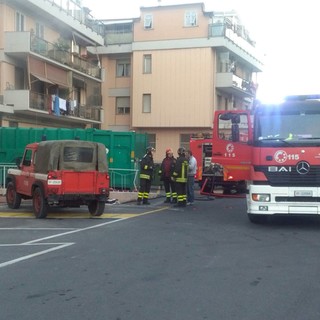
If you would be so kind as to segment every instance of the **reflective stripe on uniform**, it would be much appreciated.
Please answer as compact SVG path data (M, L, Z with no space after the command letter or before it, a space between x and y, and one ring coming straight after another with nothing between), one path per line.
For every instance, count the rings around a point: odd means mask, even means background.
M140 174L140 178L143 179L151 180L150 179L150 175L144 174Z

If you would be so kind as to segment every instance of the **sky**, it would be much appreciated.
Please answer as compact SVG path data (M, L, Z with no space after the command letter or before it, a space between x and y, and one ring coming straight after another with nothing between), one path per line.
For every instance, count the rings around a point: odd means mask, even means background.
M204 3L206 11L221 11L236 10L243 24L249 32L251 38L256 41L256 46L262 54L264 64L263 71L257 75L258 88L256 97L263 102L276 102L291 94L320 94L320 83L318 79L320 75L320 63L316 62L320 54L320 47L318 37L320 30L320 23L318 9L318 0L291 1L273 0L207 0L202 1L192 0L140 0L119 0L113 1L91 0L82 0L82 4L90 9L93 16L98 19L111 19L140 17L140 7L189 3Z

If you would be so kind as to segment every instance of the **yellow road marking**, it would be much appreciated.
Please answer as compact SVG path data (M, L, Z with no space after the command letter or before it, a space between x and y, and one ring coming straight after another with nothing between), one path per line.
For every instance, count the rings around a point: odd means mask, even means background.
M162 207L162 208L145 212L139 213L105 213L100 216L96 217L92 216L88 213L76 213L78 212L72 213L71 212L65 213L48 213L47 218L55 218L82 219L86 218L103 219L126 219L144 215L157 212L162 211L168 208L169 207ZM34 214L30 212L0 212L0 218L34 218Z

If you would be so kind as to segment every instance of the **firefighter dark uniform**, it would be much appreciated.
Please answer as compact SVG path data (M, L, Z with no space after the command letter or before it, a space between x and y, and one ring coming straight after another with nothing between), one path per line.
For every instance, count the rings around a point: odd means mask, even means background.
M155 149L151 147L146 148L146 153L140 162L140 186L138 194L137 203L138 204L151 204L148 200L151 187L151 183L154 169L153 153Z
M186 183L187 185L188 164L188 160L185 155L185 148L181 147L178 150L178 158L177 158L173 174L173 178L175 182L176 189L177 195L177 204L174 206L184 207L186 206L187 194Z
M165 203L177 203L177 195L175 186L175 182L172 180L172 176L174 169L176 161L177 160L173 157L173 153L172 149L168 148L167 150L166 148L166 156L163 160L161 164L159 172L158 172L160 177L160 181L163 181L166 196Z

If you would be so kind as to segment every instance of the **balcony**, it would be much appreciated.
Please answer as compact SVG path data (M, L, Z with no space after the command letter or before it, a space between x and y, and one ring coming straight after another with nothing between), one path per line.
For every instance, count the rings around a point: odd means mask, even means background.
M33 116L42 117L42 118L51 119L55 117L60 121L84 123L101 123L101 111L100 107L91 107L84 105L70 104L66 104L57 110L54 108L51 95L47 95L27 90L4 90L4 105L8 107L12 107L15 113L21 113ZM101 97L91 96L87 99L97 105L101 105Z
M75 54L71 53L71 51L66 49L60 48L57 44L51 43L35 36L31 36L30 32L5 32L5 45L4 52L9 55L24 57L29 53L39 55L45 59L54 62L62 64L67 68L79 71L97 79L101 80L101 68L96 64L94 64L87 60Z
M256 91L256 87L252 81L248 81L239 77L230 72L226 73L216 73L216 88L225 93L233 95L243 99L244 98L251 98L255 97Z
M11 3L14 9L15 5L28 15L29 14L37 20L43 20L55 30L62 34L68 33L71 36L79 37L85 42L92 45L103 45L104 41L103 37L104 33L104 25L102 21L95 19L90 13L90 9L82 6L81 1L75 0L9 0L11 6Z
M121 20L119 21L105 22L105 48L99 48L101 51L102 49L104 54L113 54L130 53L132 52L133 34L133 20Z
M255 46L255 42L251 40L249 36L244 32L238 30L234 30L230 24L226 23L215 23L209 25L208 35L212 43L212 47L226 49L231 52L237 55L239 61L242 60L243 62L252 66L255 72L262 72L263 63L262 65L263 58L263 53L258 51Z

